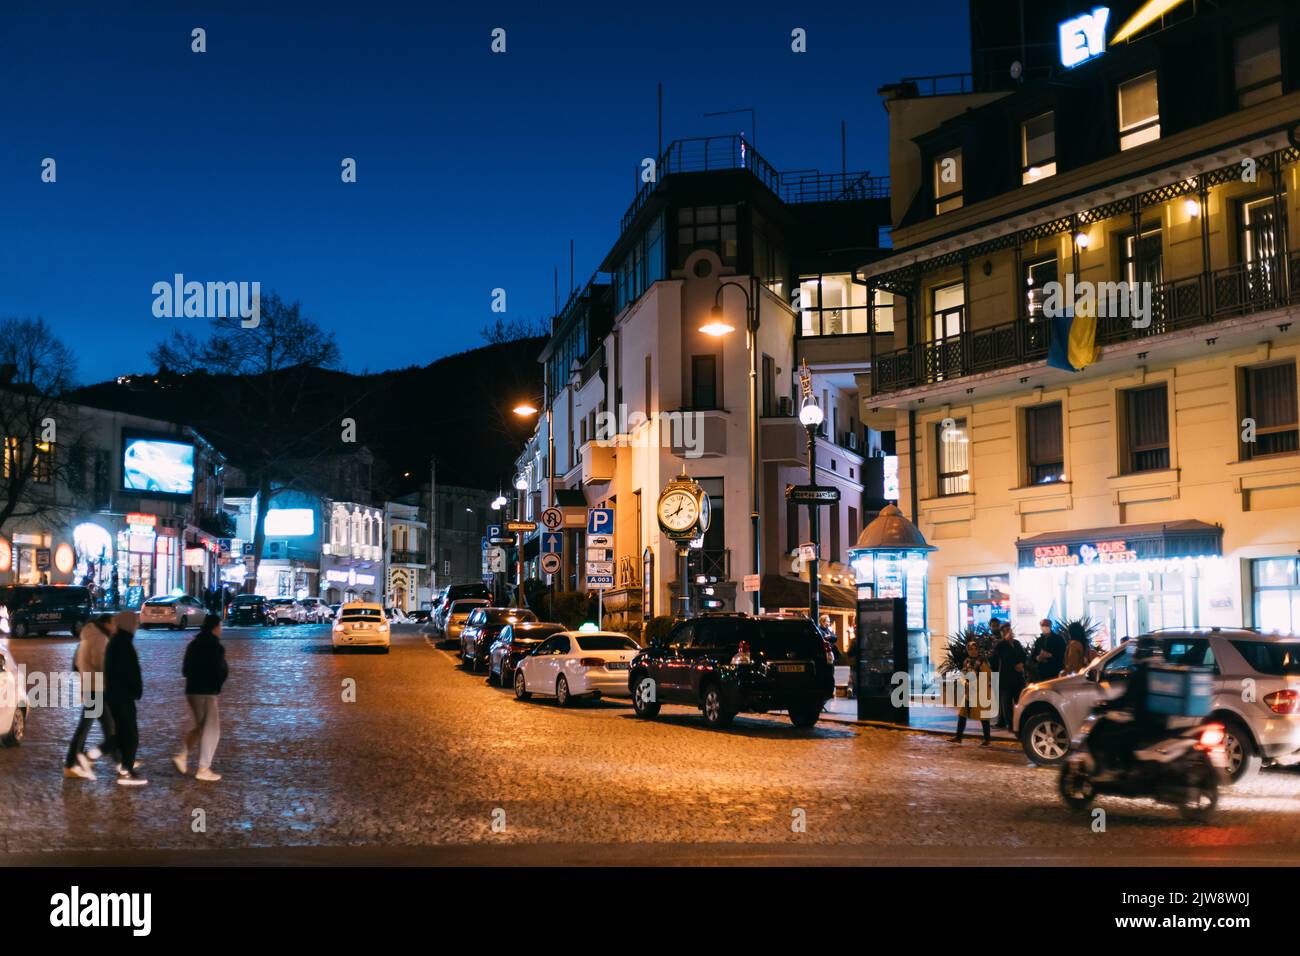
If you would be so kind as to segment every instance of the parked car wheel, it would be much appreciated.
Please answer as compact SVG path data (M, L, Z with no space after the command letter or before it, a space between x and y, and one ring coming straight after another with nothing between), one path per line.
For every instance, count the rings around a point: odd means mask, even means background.
M1251 779L1260 769L1263 759L1256 749L1248 731L1237 720L1224 720L1225 731L1224 746L1228 762L1224 769L1223 774L1227 782L1234 785Z
M814 703L800 706L791 706L788 711L791 722L796 728L809 728L815 725L820 715L821 707Z
M633 701L634 709L638 716L649 719L657 716L660 710L661 705L657 698L657 689L654 679L647 675L642 675L637 681L634 688Z
M526 681L522 670L516 669L514 676L514 691L516 699L521 700L528 700L532 695L526 690Z
M1057 714L1051 711L1041 711L1029 717L1021 730L1021 740L1024 751L1029 759L1034 763L1041 766L1050 766L1060 764L1065 758L1069 750L1070 740L1065 724Z
M21 707L15 710L11 727L9 732L0 738L0 745L7 747L15 747L21 745L25 732L25 709Z
M556 702L559 707L568 707L572 701L567 680L562 674L557 680L555 692Z
M716 684L710 684L705 689L701 706L706 723L711 727L721 729L730 726L736 714L728 709L724 701L720 687Z

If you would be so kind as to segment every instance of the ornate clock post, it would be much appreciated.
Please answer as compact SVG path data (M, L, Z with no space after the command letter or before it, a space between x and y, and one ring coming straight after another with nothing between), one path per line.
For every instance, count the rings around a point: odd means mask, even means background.
M690 589L689 556L690 541L702 535L709 528L710 514L710 502L707 494L695 480L684 472L667 484L660 495L656 509L660 531L675 542L678 552L682 607L681 617L690 616Z

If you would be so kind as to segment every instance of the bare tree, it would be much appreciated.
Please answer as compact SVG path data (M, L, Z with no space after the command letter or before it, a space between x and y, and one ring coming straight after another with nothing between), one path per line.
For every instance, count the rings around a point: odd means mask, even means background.
M231 377L229 382L214 390L215 399L228 405L223 420L238 423L238 434L213 435L231 449L238 449L237 460L258 490L259 512L253 543L255 581L265 541L265 517L274 496L284 489L302 485L304 478L302 466L320 447L320 434L302 425L308 409L304 406L311 370L338 366L339 351L332 334L302 314L300 303L287 303L274 293L261 301L260 320L255 327L245 328L240 316L211 319L208 337L202 341L191 333L178 331L150 353L160 369L186 374L201 371Z
M15 519L35 519L48 524L79 505L78 490L85 486L85 437L74 406L63 401L75 383L76 361L71 351L41 318L8 318L0 321L0 530Z
M546 336L551 333L549 322L543 318L532 318L516 317L508 319L498 316L493 323L484 326L480 333L488 344L497 345L528 338Z

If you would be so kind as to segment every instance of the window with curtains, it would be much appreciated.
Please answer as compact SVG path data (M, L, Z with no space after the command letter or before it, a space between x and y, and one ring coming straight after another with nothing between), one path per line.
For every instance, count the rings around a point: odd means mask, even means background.
M966 427L966 418L948 420L947 426L942 422L935 425L934 429L937 469L937 489L939 497L970 493L969 460L969 439Z
M1027 480L1032 485L1056 482L1065 480L1063 446L1063 412L1061 403L1057 402L1045 405L1025 408L1025 437Z
M1243 458L1253 459L1300 452L1300 429L1298 419L1296 366L1293 360L1281 363L1242 369L1243 418L1254 422L1254 441L1242 442Z
M1167 385L1162 384L1128 391L1124 394L1127 447L1127 473L1161 470L1170 468L1170 459Z

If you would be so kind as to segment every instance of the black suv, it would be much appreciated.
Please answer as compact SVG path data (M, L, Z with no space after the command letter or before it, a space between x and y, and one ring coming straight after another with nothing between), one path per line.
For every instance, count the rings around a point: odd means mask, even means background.
M232 625L250 624L255 625L267 625L272 621L269 603L265 596L253 594L239 594L228 606L226 612L227 622Z
M0 588L0 603L8 608L12 635L18 638L60 630L77 636L82 626L91 616L92 606L91 597L87 588L80 586L48 585L13 585Z
M785 709L795 727L811 727L834 692L833 649L808 618L776 615L708 614L679 623L667 637L643 649L630 664L629 687L638 716L655 718L662 703L682 703L701 707L706 722L713 727L727 727L739 711L760 712Z

